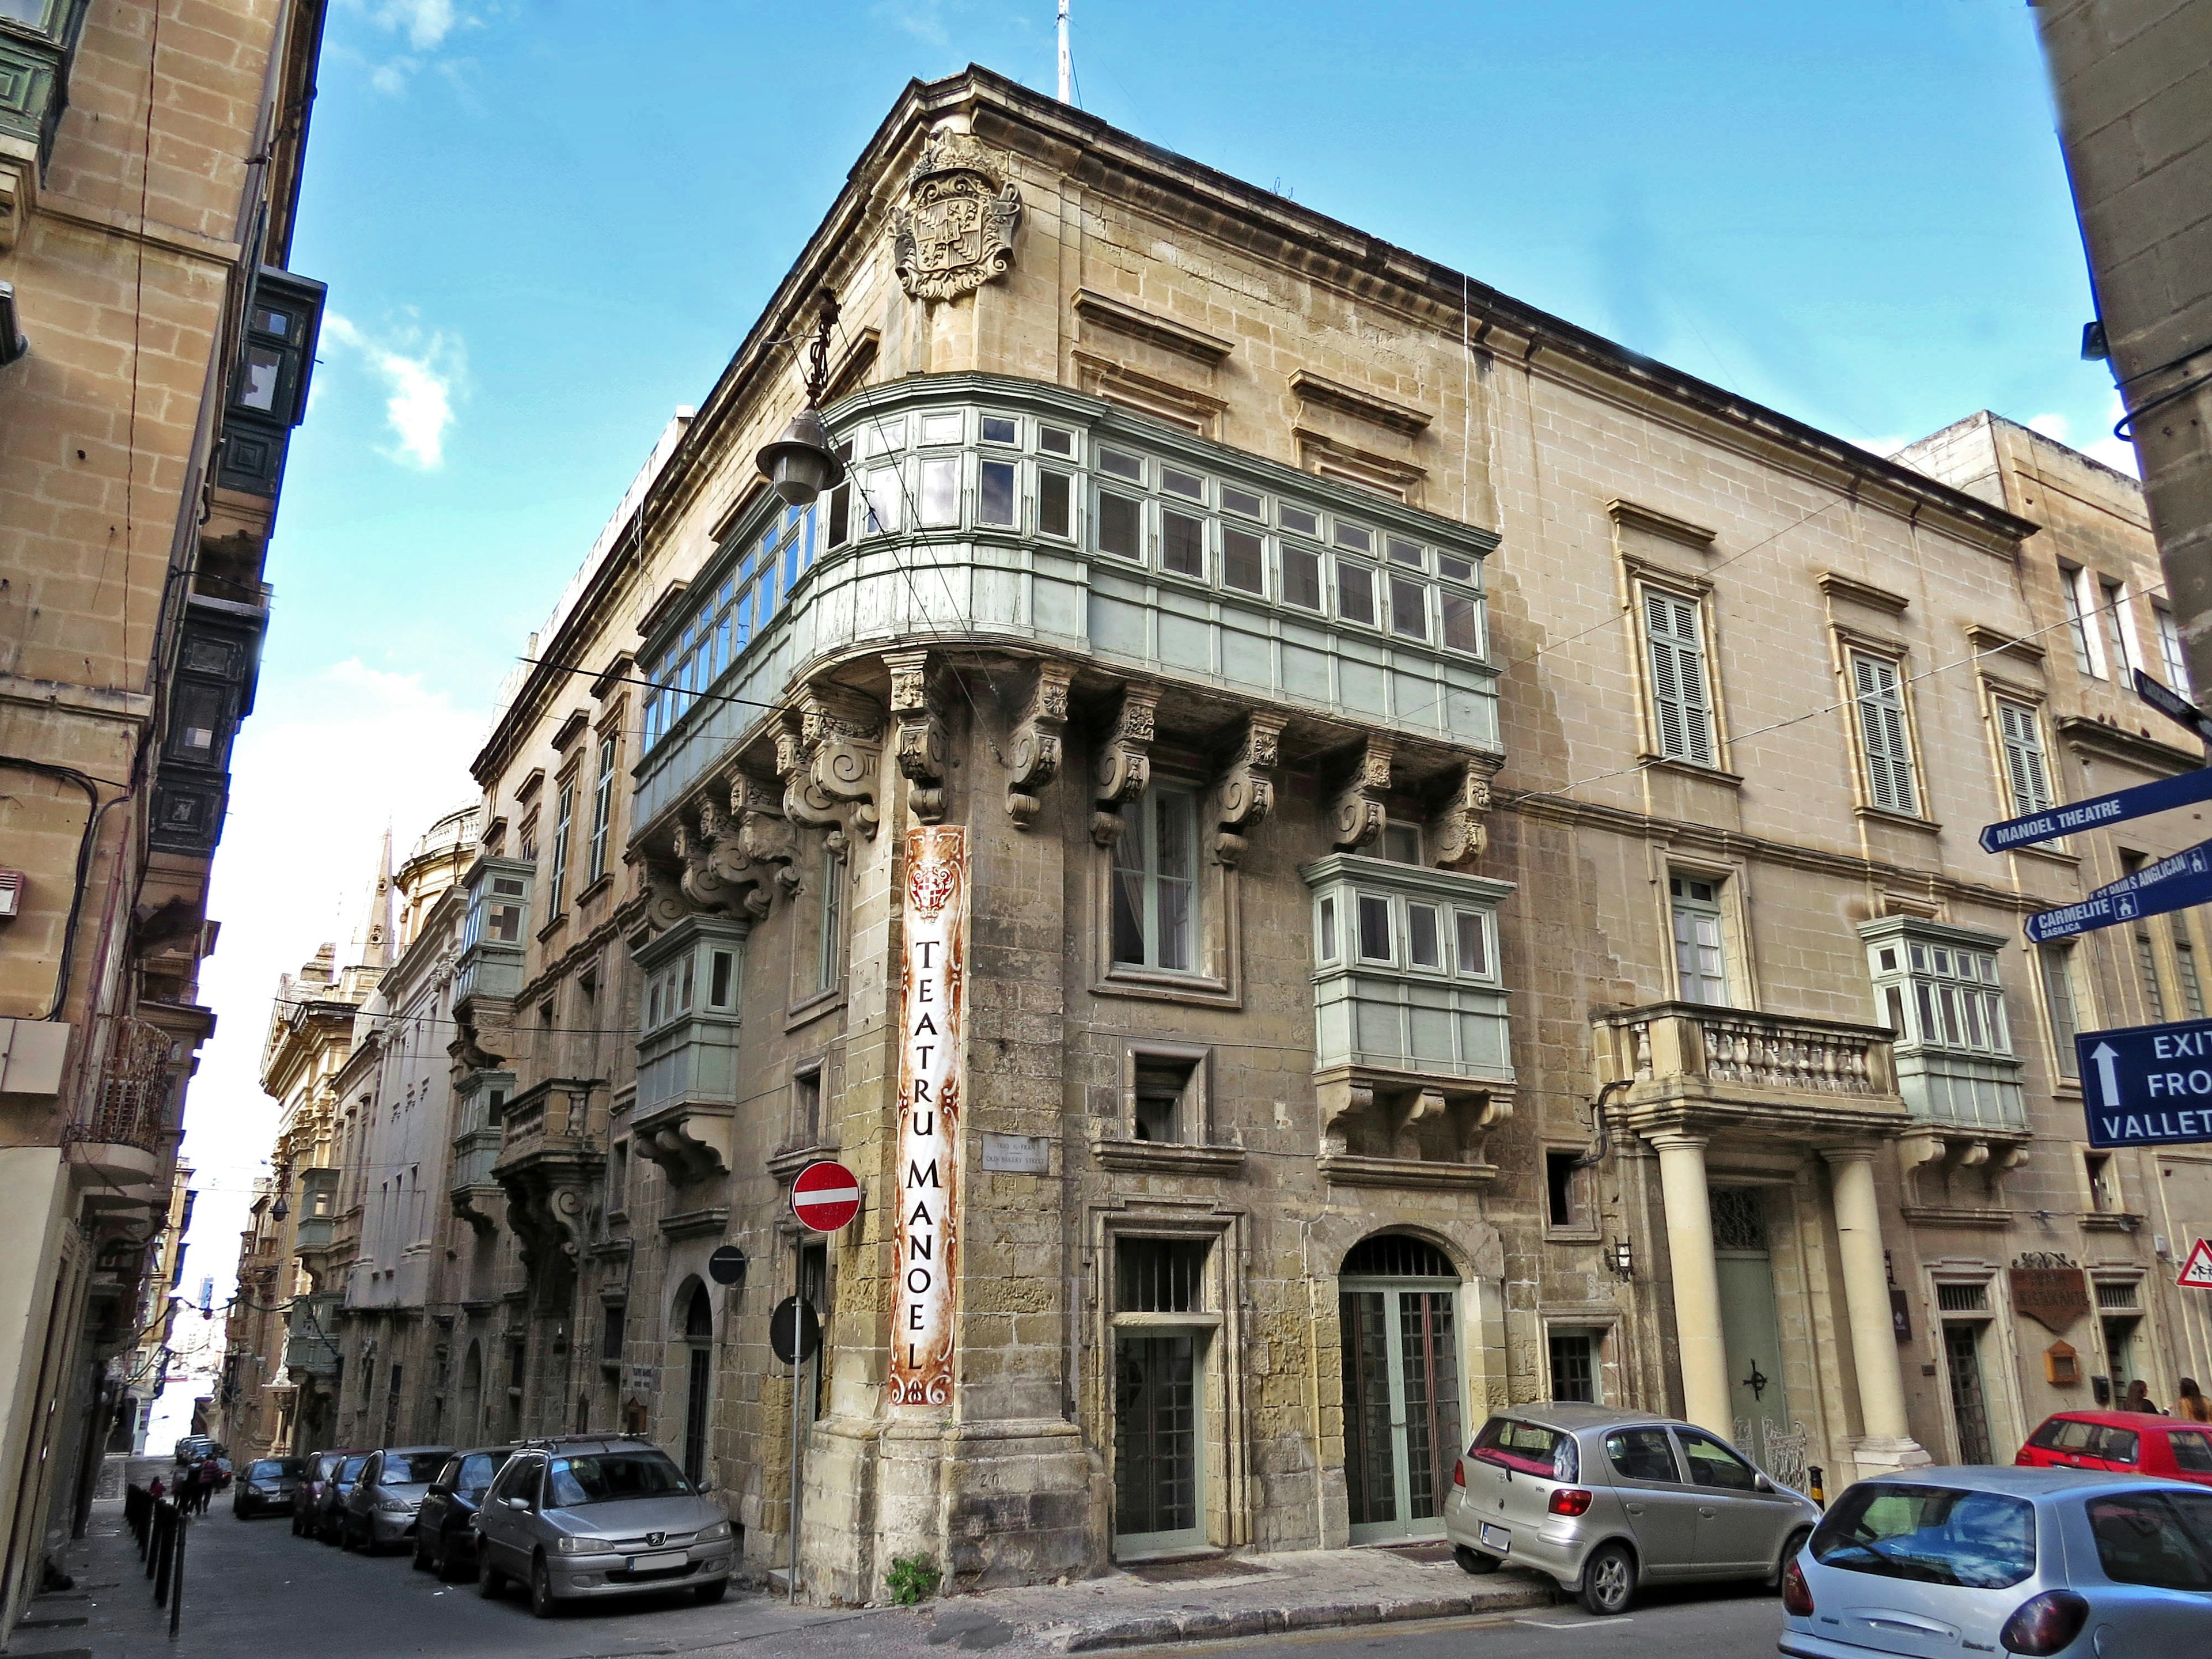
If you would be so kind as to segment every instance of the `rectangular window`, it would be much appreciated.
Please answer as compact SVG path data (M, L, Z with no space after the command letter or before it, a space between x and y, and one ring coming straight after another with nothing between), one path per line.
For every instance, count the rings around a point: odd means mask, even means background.
M2086 616L2088 606L2084 599L2087 573L2080 568L2061 563L2059 571L2064 610L2077 670L2085 676L2096 677L2098 672L2091 650Z
M1420 545L1394 537L1387 538L1387 558L1391 563L1418 568L1425 568L1425 559Z
M615 781L616 740L610 735L601 738L597 756L598 767L594 787L587 880L594 884L606 874Z
M1219 497L1222 510L1253 519L1263 517L1263 499L1257 494L1224 483L1220 488Z
M1669 882L1679 1000L1718 1006L1729 1006L1718 883L1673 876Z
M2168 1018L2164 994L2157 969L2154 942L2148 928L2137 930L2133 936L2133 947L2136 963L2146 1004L2154 1023L2164 1023Z
M1012 417L987 416L981 417L981 441L985 443L1012 445L1019 441L1018 423Z
M1115 963L1188 973L1194 967L1197 904L1196 799L1187 791L1154 785L1124 809L1126 828L1115 845L1112 950Z
M1339 522L1333 526L1334 545L1371 554L1374 545L1373 533L1370 530Z
M607 1207L611 1212L619 1213L626 1208L628 1176L630 1145L627 1139L613 1142L609 1153Z
M1067 475L1042 471L1038 477L1039 532L1042 534L1062 538L1073 538L1072 480Z
M548 915L557 917L562 913L576 787L573 781L564 781L559 788L549 888Z
M1554 1330L1549 1334L1548 1344L1552 1377L1551 1398L1559 1401L1598 1404L1596 1334L1588 1330Z
M925 527L954 527L959 521L958 459L951 457L924 459L920 465L920 522Z
M1488 977L1489 970L1486 927L1482 915L1478 912L1457 910L1455 915L1456 971L1462 975Z
M2128 617L2128 611L2124 586L2117 581L2100 579L2099 589L2109 655L2108 666L2112 678L2124 683L2136 663Z
M834 988L838 982L842 936L842 910L845 860L836 851L825 850L822 874L823 890L817 957L817 989L825 991Z
M1899 665L1883 659L1853 652L1850 658L1856 704L1861 732L1869 793L1875 806L1911 816L1919 815L1917 782L1906 723Z
M1651 683L1660 753L1666 757L1708 767L1715 763L1715 747L1698 607L1692 601L1647 588L1644 594Z
M895 467L874 469L866 474L863 483L866 534L896 533L902 520L900 507L902 492L899 472ZM762 613L764 619L770 602L764 600Z
M1422 861L1421 828L1417 824L1393 821L1386 823L1384 830L1376 846L1375 855L1392 862L1419 866Z
M1097 465L1103 471L1141 485L1145 480L1144 463L1141 458L1115 451L1103 449L1098 453Z
M1139 1054L1133 1057L1133 1121L1130 1127L1135 1139L1157 1143L1202 1142L1203 1133L1194 1133L1194 1087L1199 1062L1194 1058Z
M1073 432L1049 426L1040 426L1038 433L1038 446L1041 452L1072 459L1075 453Z
M824 507L824 545L833 550L845 544L849 540L852 492L851 480L848 477L840 482L830 493Z
M1388 963L1394 959L1393 942L1389 900L1381 896L1361 894L1356 898L1359 956L1365 960Z
M1996 702L2012 817L2048 810L2053 804L2037 711L2032 707L2000 699Z
M2205 1018L2206 1008L2202 983L2194 956L2193 946L2187 935L2185 925L2179 915L2169 917L2171 940L2185 1017L2194 1019Z
M1016 524L1015 465L1011 462L984 460L979 465L978 524L999 526L1012 526Z
M1278 503L1278 522L1285 531L1311 538L1319 538L1319 520L1316 514L1306 509L1285 503Z
M1339 615L1345 619L1371 626L1376 623L1374 573L1367 568L1340 560L1336 562Z
M2075 1042L2079 1023L2072 974L2073 947L2064 943L2045 943L2038 947L2047 1018L2051 1024L2058 1076L2069 1081L2078 1080L2078 1065Z
M1333 896L1324 896L1319 902L1317 924L1318 935L1317 946L1318 959L1324 963L1337 961L1339 946L1337 934L1337 899Z
M1203 579L1206 574L1205 520L1179 511L1164 509L1161 515L1162 534L1162 566L1168 571Z
M1223 532L1224 562L1223 585L1249 593L1260 594L1264 592L1265 571L1264 542L1259 535L1232 526L1224 526Z
M1302 548L1286 545L1282 548L1282 599L1285 604L1317 611L1324 607L1321 561L1317 554Z
M1438 970L1443 969L1440 909L1432 904L1409 902L1407 907L1408 957L1411 966Z
M1575 1225L1574 1187L1579 1154L1568 1151L1553 1150L1545 1152L1547 1198L1547 1220L1554 1228Z
M733 951L717 949L709 953L709 1006L716 1010L726 1012L734 1007L737 957Z
M1425 641L1428 636L1425 584L1393 574L1389 581L1391 629L1395 635Z
M1448 648L1471 653L1480 651L1480 635L1474 601L1467 596L1447 592L1441 594L1443 643Z
M2154 615L2166 680L2168 686L2185 697L2193 697L2186 659L2178 627L2171 612L2162 608L2155 608Z
M1163 467L1160 488L1164 492L1177 495L1194 501L1202 501L1204 495L1202 480L1195 475L1171 467Z
M1115 1311L1127 1312L1188 1313L1202 1310L1205 1303L1204 1274L1208 1246L1206 1241L1121 1238L1115 1243Z
M2112 1178L2112 1159L2109 1154L2085 1151L2083 1155L2085 1173L2089 1188L2093 1210L2100 1212L2118 1212L2121 1207ZM2106 1287L2100 1285L2099 1288L2100 1293Z
M1138 500L1101 490L1097 498L1097 532L1098 549L1103 552L1134 559L1142 556L1141 537L1142 504Z
M921 416L921 443L926 446L957 443L962 441L964 416L959 412L927 414Z

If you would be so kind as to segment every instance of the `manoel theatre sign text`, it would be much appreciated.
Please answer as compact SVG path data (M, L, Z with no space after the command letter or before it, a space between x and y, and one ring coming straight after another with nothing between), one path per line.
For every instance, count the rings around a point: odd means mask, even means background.
M904 944L900 1000L902 1035L898 1097L896 1282L893 1304L890 1398L894 1406L935 1406L951 1403L955 1352L953 1285L959 1239L958 1133L963 1070L964 943L968 867L964 826L915 825L904 837Z

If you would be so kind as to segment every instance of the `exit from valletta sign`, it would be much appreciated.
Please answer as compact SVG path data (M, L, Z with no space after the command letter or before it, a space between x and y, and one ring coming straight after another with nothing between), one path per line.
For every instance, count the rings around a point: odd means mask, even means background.
M2194 1021L2083 1033L2076 1037L2079 1073L2083 1080L2090 1143L2099 1147L2212 1143L2212 1020Z
M896 1255L889 1395L892 1406L944 1406L951 1402L955 1356L953 1281L960 1240L957 1150L964 1068L964 955L969 868L964 826L927 823L908 829L904 842L903 951L899 1004L902 1025L899 1073Z

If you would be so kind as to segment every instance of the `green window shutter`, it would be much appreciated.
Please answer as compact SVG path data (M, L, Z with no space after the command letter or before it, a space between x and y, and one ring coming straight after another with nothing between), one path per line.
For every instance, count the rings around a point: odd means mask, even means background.
M1711 714L1697 608L1693 604L1648 589L1644 595L1653 700L1657 721L1660 753L1669 758L1706 766L1715 764Z
M1854 655L1852 659L1856 697L1862 733L1869 793L1876 806L1903 813L1917 815L1917 790L1902 701L1900 680L1896 665L1879 659Z
M2032 708L1999 700L1996 705L2007 775L2015 817L2045 810L2053 804L2037 716Z

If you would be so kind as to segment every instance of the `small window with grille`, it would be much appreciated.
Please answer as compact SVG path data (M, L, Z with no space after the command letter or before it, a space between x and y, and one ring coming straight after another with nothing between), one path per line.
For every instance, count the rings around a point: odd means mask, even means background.
M2095 1286L2097 1304L2100 1310L2135 1311L2140 1308L2140 1287L2137 1279L2100 1280Z
M1948 1313L1985 1313L1989 1311L1989 1291L1986 1282L1939 1284L1936 1288L1938 1310Z
M1206 1300L1204 1280L1209 1240L1122 1237L1115 1242L1115 1309L1116 1312L1182 1313L1201 1311Z

